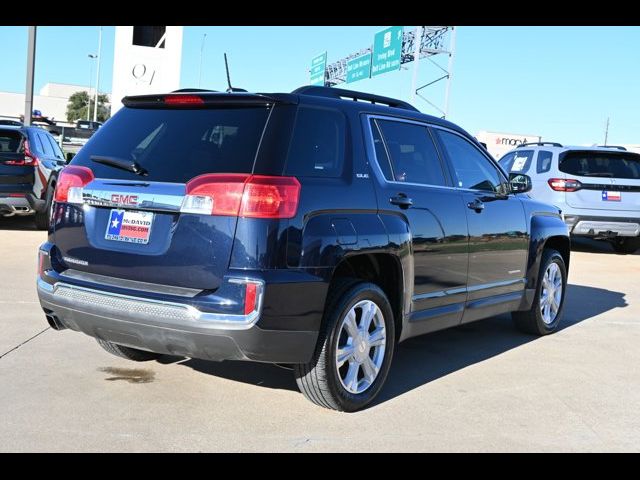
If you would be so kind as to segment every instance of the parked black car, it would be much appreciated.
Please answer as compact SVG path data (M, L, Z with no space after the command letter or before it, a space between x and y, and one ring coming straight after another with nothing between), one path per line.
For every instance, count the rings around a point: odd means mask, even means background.
M532 186L526 174L508 177L472 136L451 122L422 114L409 104L395 99L334 88L303 87L289 94L188 92L125 98L123 108L87 142L59 178L48 241L40 247L38 293L49 324L56 329L71 328L95 337L108 352L133 360L151 360L164 353L213 360L250 360L291 365L301 391L316 405L352 412L372 402L385 382L396 344L411 337L510 311L520 329L540 336L555 331L561 319L570 255L569 236L558 209L522 195Z
M66 162L62 151L50 133L38 127L20 127L0 126L0 216L6 217L13 216L35 215L35 222L39 229L48 229L53 196L58 174Z

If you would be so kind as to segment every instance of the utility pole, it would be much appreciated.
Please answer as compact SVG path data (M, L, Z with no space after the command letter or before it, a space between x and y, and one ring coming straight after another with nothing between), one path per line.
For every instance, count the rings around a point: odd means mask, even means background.
M410 100L412 102L415 100L417 84L418 70L420 55L420 51L422 35L422 26L417 26L415 31L414 40L414 67L411 87Z
M199 74L198 79L199 77L198 84L198 88L202 87L201 86L201 78L202 68L203 52L206 36L206 32L203 36L201 44L200 56L199 69Z
M36 26L28 26L28 40L27 63L27 70L25 96L25 109L24 120L23 122L25 126L30 126L32 121L33 101L34 77L35 60L36 38Z
M101 56L102 31L102 25L99 28L99 39L97 59L97 67L96 84L94 104L93 121L96 122L97 120L97 110L98 106L99 86L100 72Z
M609 121L609 117L607 117L606 125L605 130L604 146L608 145L607 144L608 139Z
M452 27L449 57L448 68L448 75L445 93L444 118L447 118L449 111L449 100L450 92L452 77L452 71L453 63L455 52L456 26Z
M92 60L96 59L97 55L92 54L88 54L88 56L90 64L90 74L89 89L87 93L88 94L87 111L86 120L88 121L90 120L91 104L91 96L90 98L91 93L90 91L92 87L93 65L93 64Z

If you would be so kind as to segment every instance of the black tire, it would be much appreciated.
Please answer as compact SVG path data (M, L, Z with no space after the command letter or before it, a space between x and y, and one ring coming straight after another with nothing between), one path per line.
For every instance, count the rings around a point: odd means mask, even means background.
M45 206L41 212L36 212L34 220L35 220L36 228L39 230L48 230L51 216L53 199L53 195L55 187L54 185L49 185L47 189L46 200Z
M140 350L106 341L101 339L96 339L99 345L108 352L116 356L130 360L140 362L154 360L160 357L161 355L157 353Z
M640 249L640 237L618 237L611 241L612 246L617 253L630 254L634 253Z
M300 391L312 402L320 406L334 410L352 412L362 409L373 401L380 391L386 379L393 356L395 344L395 333L393 313L391 306L384 292L376 284L350 279L340 280L333 285L328 297L321 329L315 353L309 364L294 364L294 374ZM383 316L386 333L385 349L381 366L377 376L368 389L358 394L349 392L342 384L335 360L337 343L340 337L341 321L351 308L361 300L372 300L378 307Z
M540 336L549 334L556 331L561 320L567 289L567 272L565 263L562 257L558 251L551 249L546 249L543 251L534 300L531 309L527 311L522 311L512 312L512 317L518 329L526 333ZM544 273L552 262L558 265L562 280L562 296L558 310L554 319L550 324L544 322L540 306L541 294Z

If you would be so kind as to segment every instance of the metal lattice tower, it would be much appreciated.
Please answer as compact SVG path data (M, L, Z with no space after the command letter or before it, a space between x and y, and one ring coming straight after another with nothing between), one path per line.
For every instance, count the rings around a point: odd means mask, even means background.
M403 33L401 60L401 65L414 61L416 56L416 32L420 32L420 41L418 59L427 59L444 72L443 76L416 89L414 84L412 93L417 95L446 116L448 108L448 97L450 86L452 61L455 47L455 29L451 26L422 26L414 30ZM334 86L346 82L347 64L349 60L372 52L372 48L368 47L353 53L337 61L327 65L325 72L325 86ZM418 92L435 83L447 78L447 84L444 109L440 108ZM449 55L449 64L447 69L443 68L430 57L441 54Z

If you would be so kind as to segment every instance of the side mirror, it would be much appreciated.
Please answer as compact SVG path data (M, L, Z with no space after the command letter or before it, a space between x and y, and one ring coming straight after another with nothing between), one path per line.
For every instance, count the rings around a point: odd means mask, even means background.
M66 162L68 163L74 158L75 154L76 153L69 152L67 153L66 154Z
M519 173L509 173L509 184L511 193L524 193L529 192L532 188L532 183L531 178L527 175Z

